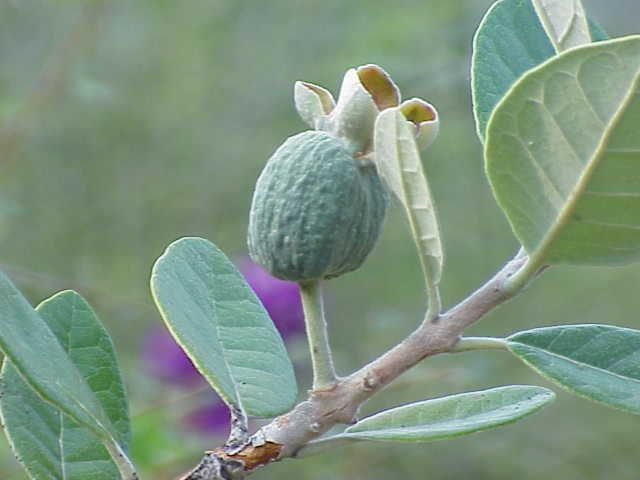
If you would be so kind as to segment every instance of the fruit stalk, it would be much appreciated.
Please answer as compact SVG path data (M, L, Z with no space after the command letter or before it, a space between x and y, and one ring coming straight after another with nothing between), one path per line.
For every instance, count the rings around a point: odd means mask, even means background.
M313 370L313 382L312 391L330 390L336 383L337 379L334 366L331 349L329 343L327 329L327 324L325 319L322 292L320 281L311 281L299 284L305 318L305 322L311 357Z

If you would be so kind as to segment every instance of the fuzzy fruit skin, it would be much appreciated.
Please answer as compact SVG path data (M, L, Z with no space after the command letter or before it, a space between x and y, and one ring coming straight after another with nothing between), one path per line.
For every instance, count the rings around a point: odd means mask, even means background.
M340 141L323 132L307 131L289 138L272 155L257 182L251 207L248 238L249 251L253 260L261 265L275 277L300 282L336 277L359 268L373 248L380 233L388 203L388 193L372 164L361 165L348 152Z

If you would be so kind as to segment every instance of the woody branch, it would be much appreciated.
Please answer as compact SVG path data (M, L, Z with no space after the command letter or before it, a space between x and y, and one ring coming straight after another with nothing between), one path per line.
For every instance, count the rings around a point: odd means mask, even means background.
M349 424L354 422L359 408L363 403L403 373L428 357L452 351L465 328L476 322L494 308L518 293L507 292L503 284L525 264L527 257L519 254L474 293L447 312L429 321L425 320L419 327L401 342L373 361L347 377L340 379L331 390L311 391L307 400L299 404L291 411L277 418L253 434L244 446L231 449L223 447L206 453L198 465L179 480L236 480L244 478L260 467L274 461L289 457L294 457L310 442L338 424Z

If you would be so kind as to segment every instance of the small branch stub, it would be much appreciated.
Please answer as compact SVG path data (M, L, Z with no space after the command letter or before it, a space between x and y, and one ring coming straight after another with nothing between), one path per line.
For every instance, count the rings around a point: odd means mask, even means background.
M229 449L233 450L242 448L249 440L248 423L247 417L244 411L234 406L230 406L230 413L231 427L228 439L225 446Z
M188 473L179 478L178 480L239 480L244 478L244 465L241 461L229 459L223 451L208 451L204 456L197 467Z

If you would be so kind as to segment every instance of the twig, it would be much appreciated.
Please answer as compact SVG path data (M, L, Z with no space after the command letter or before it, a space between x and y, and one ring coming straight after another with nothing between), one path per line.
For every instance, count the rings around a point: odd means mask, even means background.
M491 310L517 293L503 289L505 282L520 269L527 260L526 256L518 255L478 290L451 310L429 321L424 322L402 342L348 377L340 379L331 390L312 391L307 400L297 405L292 411L277 418L257 431L244 449L231 454L223 449L207 452L201 463L191 473L180 478L184 480L217 480L240 479L254 472L257 468L273 461L295 456L302 447L337 424L354 423L360 405L404 372L426 358L438 354L453 351L464 329L480 319ZM232 477L205 466L215 464L226 469L228 464L237 467L239 461L243 468L234 472Z

